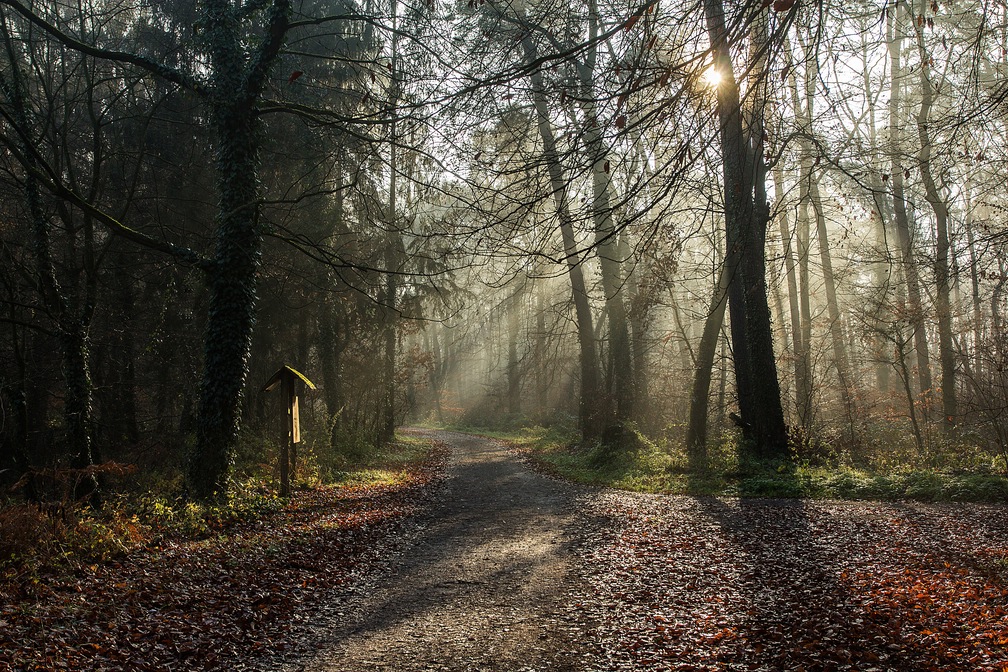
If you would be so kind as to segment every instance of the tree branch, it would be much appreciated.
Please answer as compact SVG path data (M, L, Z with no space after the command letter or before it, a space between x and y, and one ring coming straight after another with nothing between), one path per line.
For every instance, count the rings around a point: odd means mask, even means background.
M83 42L63 31L23 5L19 0L0 0L0 4L9 7L28 21L39 27L50 36L71 49L96 58L133 65L186 89L201 95L208 94L205 85L197 79L165 65L139 55L121 51L105 49Z
M266 39L253 61L244 85L245 95L252 100L257 100L263 90L269 70L276 59L288 31L291 8L290 0L274 0L270 15L270 19L267 31Z

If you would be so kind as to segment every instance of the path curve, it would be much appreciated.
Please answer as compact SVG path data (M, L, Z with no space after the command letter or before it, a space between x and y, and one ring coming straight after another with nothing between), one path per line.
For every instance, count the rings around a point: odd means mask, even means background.
M567 598L577 591L573 569L574 489L528 470L500 441L454 432L419 431L450 446L452 452L444 495L413 543L404 548L396 563L346 612L346 622L334 624L320 652L297 669L308 671L434 670L497 671L581 670L591 666L585 648L585 633Z

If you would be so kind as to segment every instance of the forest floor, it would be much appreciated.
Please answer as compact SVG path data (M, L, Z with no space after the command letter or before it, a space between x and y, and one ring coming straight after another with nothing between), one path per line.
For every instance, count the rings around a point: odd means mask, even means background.
M568 484L537 473L503 443L460 433L424 431L451 451L449 460L431 460L399 485L305 494L279 517L218 538L142 551L114 563L92 566L19 600L0 600L0 669L141 670L474 670L1008 670L1008 508L1002 505L878 503L647 495Z

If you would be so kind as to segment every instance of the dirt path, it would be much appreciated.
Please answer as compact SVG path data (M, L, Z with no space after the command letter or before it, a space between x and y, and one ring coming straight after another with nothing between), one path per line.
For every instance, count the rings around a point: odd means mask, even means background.
M453 432L430 432L436 438L450 445L453 453L444 495L415 539L404 548L397 564L336 616L344 622L334 623L325 641L316 644L322 652L290 669L315 671L392 670L577 670L592 666L580 649L585 646L584 628L570 609L572 550L568 533L571 527L574 496L568 487L529 471L499 442Z
M500 443L459 433L430 432L453 449L445 485L424 514L387 539L391 547L374 550L388 561L351 582L355 592L333 598L312 629L294 637L284 663L259 669L288 672L399 670L499 671L503 672L653 670L720 672L730 670L1006 671L1008 664L1008 507L1001 505L926 505L895 503L676 497L567 486L534 473Z

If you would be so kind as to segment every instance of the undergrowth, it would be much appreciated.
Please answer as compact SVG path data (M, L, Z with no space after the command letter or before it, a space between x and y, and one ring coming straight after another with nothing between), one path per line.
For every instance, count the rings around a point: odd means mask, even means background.
M925 461L889 461L879 458L858 465L827 460L816 462L799 459L769 463L740 462L734 437L729 436L709 451L709 470L698 473L689 472L685 451L675 445L657 445L631 426L624 430L633 434L634 439L617 449L600 442L584 443L573 429L533 427L495 435L508 441L546 472L568 480L640 492L697 495L781 498L807 498L939 502L1008 502L1008 479L976 456L967 456L972 468L963 468L964 458L954 462Z
M202 539L225 533L237 524L268 516L285 508L289 501L277 494L276 447L267 438L246 436L239 447L231 490L227 502L205 503L185 498L180 471L165 472L156 481L147 476L105 483L99 508L64 497L42 502L24 502L11 498L0 502L0 594L4 584L15 583L23 587L39 581L46 572L74 571L91 564L115 559L139 548L173 540ZM328 442L306 443L299 446L297 477L292 484L296 490L329 487L369 486L400 483L407 479L410 467L428 458L433 445L427 440L401 435L389 445L378 448L365 442L331 447Z

